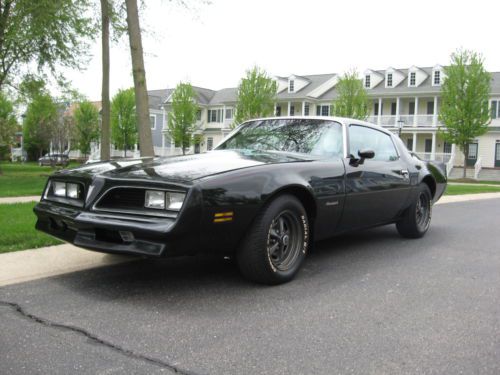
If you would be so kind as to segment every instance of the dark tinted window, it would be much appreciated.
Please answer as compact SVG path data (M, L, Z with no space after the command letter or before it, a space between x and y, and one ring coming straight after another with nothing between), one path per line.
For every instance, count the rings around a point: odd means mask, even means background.
M244 124L240 130L230 138L216 148L219 149L241 149L275 151L301 153L322 156L339 156L343 155L343 145L342 126L338 123L333 121L297 119L272 119L252 121Z
M375 153L375 157L370 160L389 161L393 161L399 159L393 142L390 136L380 131L366 127L357 125L351 125L349 128L349 137L350 153L356 157L358 156L358 151L366 149L372 149Z

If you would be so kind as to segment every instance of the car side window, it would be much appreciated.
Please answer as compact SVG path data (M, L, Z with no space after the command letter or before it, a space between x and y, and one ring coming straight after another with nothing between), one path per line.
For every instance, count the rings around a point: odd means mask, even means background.
M383 132L360 125L349 125L349 143L350 153L356 157L358 157L358 151L365 149L370 149L374 151L375 155L371 160L386 161L393 161L398 159L398 155L391 137Z

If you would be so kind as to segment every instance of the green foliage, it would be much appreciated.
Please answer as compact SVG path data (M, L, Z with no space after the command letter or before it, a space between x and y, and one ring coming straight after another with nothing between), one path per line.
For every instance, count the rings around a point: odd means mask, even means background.
M12 144L16 129L17 123L13 105L11 101L2 93L0 91L0 146L8 146Z
M336 86L336 90L338 95L336 100L333 101L332 106L332 115L342 117L354 118L356 119L365 120L368 115L368 100L366 91L361 81L358 77L358 73L354 70L344 74L339 80Z
M58 111L57 106L50 95L44 93L36 95L28 106L27 109L23 128L24 142L24 146L27 151L30 158L35 159L43 154L43 152L49 148L50 141L55 127L58 120Z
M137 142L137 127L135 105L135 96L133 87L125 90L119 90L117 94L113 97L111 104L111 134L112 142L116 144L121 149L125 150L125 157L127 150L132 148Z
M170 134L176 145L179 145L182 149L184 155L186 150L190 146L197 116L198 106L196 102L196 95L194 90L190 84L181 82L176 87L172 95L172 99L171 110L168 117L168 126Z
M82 101L79 105L74 114L76 137L78 145L78 149L85 155L89 154L91 142L95 141L99 139L99 111L90 101Z
M88 54L89 50L87 40L94 36L90 11L91 2L87 0L11 0L0 2L0 88L15 81L15 77L29 72L30 67L36 67L38 72L47 69L57 77L61 78L57 73L59 68L79 68L86 62L82 57Z
M490 119L488 104L490 92L490 84L491 76L485 69L483 65L483 58L477 53L466 50L459 50L451 55L451 65L443 69L447 77L442 84L441 97L442 102L438 119L447 127L439 132L446 142L457 144L468 159L468 144L472 142L474 138L485 133Z
M272 115L274 110L274 104L277 92L277 84L273 79L268 76L266 72L258 67L254 67L246 73L246 77L242 79L238 88L238 95L235 119L235 124L239 124L249 119L255 118L266 117Z

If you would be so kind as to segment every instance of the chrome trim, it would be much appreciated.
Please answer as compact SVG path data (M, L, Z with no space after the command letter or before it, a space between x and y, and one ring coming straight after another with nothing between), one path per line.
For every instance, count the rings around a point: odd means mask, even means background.
M98 208L97 206L102 199L111 191L115 189L123 189L121 188L130 189L153 190L157 190L167 192L176 192L185 194L187 199L187 191L162 189L149 186L139 186L121 185L111 187L104 191L96 202L95 201L91 208L91 211L100 212L108 212L129 214L139 216L144 216L173 218L176 219L180 211L162 209L164 210L156 209L150 209L155 211L151 212L148 210L138 210L116 209L108 209ZM183 204L184 207L184 201Z

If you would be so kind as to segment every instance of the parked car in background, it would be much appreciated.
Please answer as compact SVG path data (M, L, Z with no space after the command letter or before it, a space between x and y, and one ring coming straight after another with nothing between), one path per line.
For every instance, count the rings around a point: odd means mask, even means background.
M67 166L69 163L69 158L67 154L50 154L48 153L38 159L38 164L41 166L56 166L54 165Z
M345 232L394 223L402 237L417 238L424 236L430 226L432 205L440 198L446 186L445 165L421 160L412 156L400 139L382 127L358 120L330 117L281 117L248 121L236 129L213 152L163 159L146 159L124 162L114 161L91 164L54 173L49 179L41 200L34 209L38 219L36 228L81 247L98 251L156 257L197 254L201 252L234 256L243 275L259 283L278 284L291 280L301 267L313 241L325 239Z

